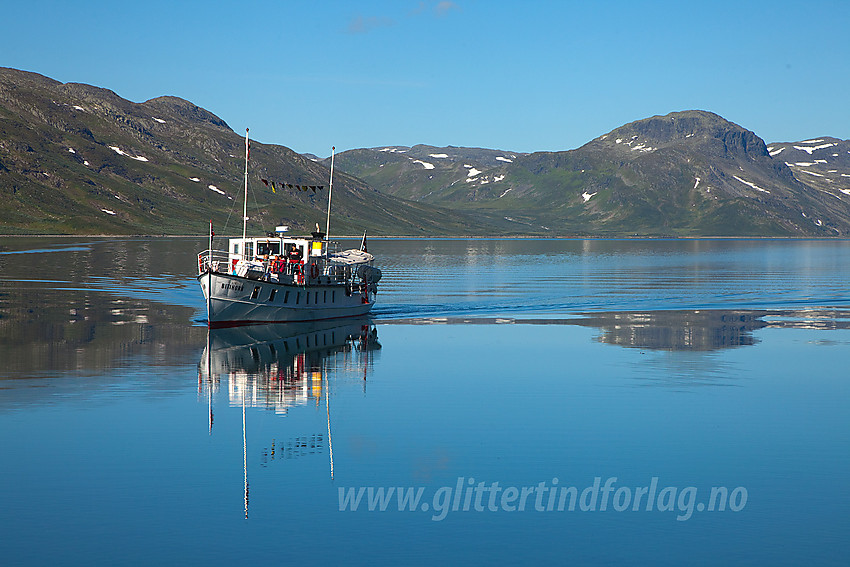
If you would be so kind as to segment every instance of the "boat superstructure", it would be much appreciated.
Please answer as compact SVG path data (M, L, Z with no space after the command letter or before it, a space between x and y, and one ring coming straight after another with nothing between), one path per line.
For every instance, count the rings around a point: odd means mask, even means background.
M367 252L365 231L359 249L339 250L339 245L327 239L330 222L330 198L333 180L333 162L332 158L327 227L324 233L318 228L308 237L289 237L287 226L278 226L274 232L261 237L248 237L246 233L247 209L243 208L242 238L229 238L227 250L213 249L213 230L210 222L209 248L198 254L198 279L206 300L209 326L216 327L255 323L280 323L323 320L364 315L370 311L375 300L381 271L373 266L374 257ZM249 140L246 131L245 203L247 203Z
M210 326L222 326L227 324L272 323L321 320L364 315L370 311L375 300L381 271L373 266L374 257L363 249L351 249L340 252L332 250L333 244L326 241L324 233L315 232L309 237L287 237L281 226L273 236L229 239L228 250L204 250L198 256L198 279L206 299Z

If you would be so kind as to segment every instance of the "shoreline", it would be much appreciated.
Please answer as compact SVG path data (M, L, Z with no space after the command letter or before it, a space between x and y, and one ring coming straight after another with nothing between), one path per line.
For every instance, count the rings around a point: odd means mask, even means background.
M632 236L612 236L590 235L556 236L523 235L507 236L453 235L410 236L406 235L367 235L368 239L375 240L551 240L555 241L560 240L822 240L826 241L841 240L850 240L850 236L730 236L716 235L696 236L654 235ZM208 235L137 234L129 235L99 234L0 234L0 238L73 238L128 239L154 239L161 238L184 239L209 239ZM340 235L334 236L329 240L339 239L344 240L355 239L360 240L363 235ZM215 235L215 239L228 238L241 238L241 234L225 235Z

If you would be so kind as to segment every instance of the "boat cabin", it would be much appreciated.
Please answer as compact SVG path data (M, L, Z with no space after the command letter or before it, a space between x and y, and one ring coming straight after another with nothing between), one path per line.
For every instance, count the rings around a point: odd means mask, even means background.
M286 227L278 227L276 233L264 237L230 238L228 248L228 263L230 273L254 279L266 278L275 281L285 280L303 284L306 277L316 281L323 275L327 275L327 261L328 243L324 239L324 233L314 232L311 237L285 237Z
M199 273L204 273L208 266L213 271L253 279L285 284L304 285L319 285L344 284L354 287L355 278L377 282L379 270L370 267L373 256L363 251L351 250L340 252L325 239L325 234L317 231L309 237L287 237L285 227L278 227L276 233L261 237L229 238L227 251L205 251L199 255ZM362 272L367 268L374 272Z
M312 257L321 257L326 255L327 251L326 241L324 239L325 234L319 231L312 233L311 238L303 237L288 238L285 235L288 230L288 226L277 226L275 233L269 233L267 237L233 238L229 239L229 255L231 260L264 261L277 257L293 261L305 262Z
M266 260L278 256L291 260L304 261L309 258L325 256L326 249L326 241L301 238L257 237L252 238L229 238L229 253L232 258L250 260Z

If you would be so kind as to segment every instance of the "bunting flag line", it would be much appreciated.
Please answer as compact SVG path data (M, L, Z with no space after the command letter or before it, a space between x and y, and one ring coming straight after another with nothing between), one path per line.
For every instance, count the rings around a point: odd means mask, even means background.
M276 193L277 188L283 189L287 189L291 191L295 191L304 192L312 190L314 193L324 189L324 185L305 185L288 183L278 182L262 178L261 181L268 187L272 189L273 193Z

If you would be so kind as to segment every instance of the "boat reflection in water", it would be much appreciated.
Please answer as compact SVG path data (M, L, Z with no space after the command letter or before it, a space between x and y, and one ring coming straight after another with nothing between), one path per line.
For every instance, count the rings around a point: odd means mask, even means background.
M219 390L222 379L226 378L230 405L266 408L285 415L291 407L322 399L326 375L343 371L349 374L360 372L364 381L374 359L374 353L381 346L377 339L377 332L369 317L342 320L265 325L253 325L209 330L207 346L199 364L199 391L209 387L215 392Z
M309 452L319 452L327 444L331 480L334 476L330 402L328 392L329 376L357 376L365 388L365 381L374 361L374 354L381 346L377 339L377 332L369 317L342 320L265 325L253 325L209 330L207 345L199 363L198 394L206 394L209 413L209 433L213 430L213 395L221 390L221 380L226 378L229 405L242 408L244 517L248 519L249 505L248 459L248 443L246 427L246 407L266 408L284 415L293 407L313 401L318 407L323 396L327 415L327 433L316 434L277 445L279 451L294 447L297 454L303 448ZM275 443L273 439L270 453L275 453ZM264 449L264 461L268 456L268 451Z

